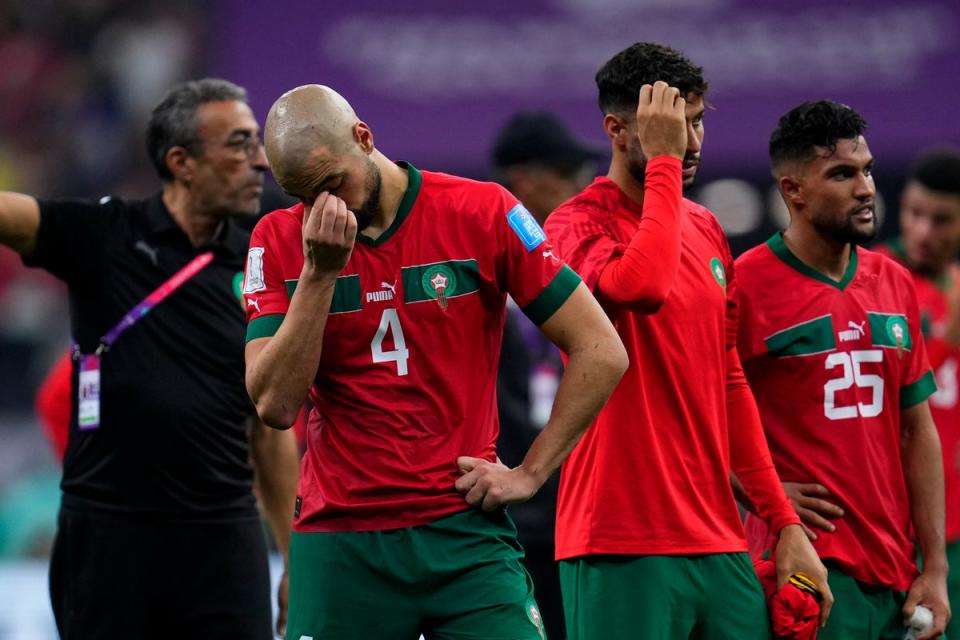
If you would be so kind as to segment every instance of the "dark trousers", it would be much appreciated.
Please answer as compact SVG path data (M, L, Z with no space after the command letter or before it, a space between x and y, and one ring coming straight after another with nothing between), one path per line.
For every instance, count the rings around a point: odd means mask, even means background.
M265 541L260 523L256 520L220 523L169 522L130 516L75 511L61 508L50 570L50 593L57 627L62 640L205 638L265 640L272 639L269 571Z

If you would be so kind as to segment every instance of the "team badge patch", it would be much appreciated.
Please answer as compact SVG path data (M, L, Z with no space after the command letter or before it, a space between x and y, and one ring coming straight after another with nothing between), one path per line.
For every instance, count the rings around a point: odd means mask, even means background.
M902 358L903 352L905 346L908 329L905 319L901 316L891 315L886 322L886 329L888 336L896 345L898 358Z
M455 273L448 266L440 264L432 266L424 272L421 281L421 285L424 291L429 298L436 299L439 305L442 309L446 310L448 306L447 297L455 295L457 287L457 279Z
M246 271L246 277L243 290L243 293L248 294L266 289L263 271L263 259L264 247L250 247L248 253Z
M716 281L721 287L725 289L727 284L725 272L722 262L718 258L714 257L710 262L710 271Z
M546 240L546 235L536 220L522 204L518 204L507 213L507 219L509 224L520 239L527 250L532 251Z

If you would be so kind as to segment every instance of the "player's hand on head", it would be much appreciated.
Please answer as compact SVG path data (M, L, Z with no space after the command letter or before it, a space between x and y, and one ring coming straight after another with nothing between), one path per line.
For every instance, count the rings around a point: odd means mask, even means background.
M951 617L951 611L948 597L945 572L924 571L915 579L908 592L902 609L904 620L904 625L908 623L917 605L923 605L933 612L933 625L926 631L916 636L920 640L925 640L939 637L944 631Z
M355 215L346 206L345 202L336 196L327 192L322 192L314 201L309 210L305 210L302 229L304 258L304 267L314 274L321 277L336 276L343 270L350 258L357 234L357 221Z
M492 511L503 506L528 500L540 489L540 483L531 474L521 467L511 469L499 461L492 463L483 459L466 456L461 456L456 460L461 476L455 483L455 487L471 506L479 506L485 511Z
M805 483L783 482L784 490L801 520L807 533L811 540L817 540L815 529L832 533L837 528L829 520L843 517L844 513L842 508L830 501L833 497L827 488L819 484L811 483Z
M825 626L834 602L834 598L828 582L828 571L821 561L803 529L797 525L790 525L783 528L780 533L774 556L777 572L777 584L779 589L787 582L791 575L801 574L815 583L822 597L820 605L820 627Z
M657 81L652 85L646 84L641 87L636 115L638 130L638 137L644 156L648 159L663 155L672 156L682 160L686 154L687 144L687 125L685 111L685 100L677 88L673 87L662 81Z

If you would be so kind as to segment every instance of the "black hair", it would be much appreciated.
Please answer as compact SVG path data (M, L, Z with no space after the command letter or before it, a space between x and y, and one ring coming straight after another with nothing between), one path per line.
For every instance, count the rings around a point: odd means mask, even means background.
M198 138L196 113L199 106L209 102L230 101L247 102L247 92L243 88L225 80L213 78L205 78L179 84L169 91L152 112L147 128L146 141L148 155L160 177L165 180L172 180L173 177L166 163L166 154L172 147L179 146L186 148L188 152L195 155L202 150L202 141Z
M931 191L960 195L960 149L953 147L939 147L924 151L914 162L910 169L909 180L915 181Z
M824 147L834 153L838 141L845 139L856 139L863 133L867 125L863 117L849 106L826 100L806 102L792 109L781 117L776 128L771 135L769 143L770 164L775 168L785 161L807 161L815 155L815 147Z
M684 97L690 94L704 96L709 84L704 80L702 67L695 65L679 52L667 46L649 42L638 42L616 54L601 67L595 78L599 93L599 107L604 114L636 110L640 90L643 85L663 81L679 90Z

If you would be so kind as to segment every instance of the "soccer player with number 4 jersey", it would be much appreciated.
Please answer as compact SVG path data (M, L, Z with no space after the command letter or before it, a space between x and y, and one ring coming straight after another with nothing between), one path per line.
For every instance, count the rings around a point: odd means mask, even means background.
M560 261L530 212L503 188L391 162L375 148L372 133L343 98L327 87L309 85L284 93L269 112L265 138L268 159L279 184L302 203L265 216L252 235L244 288L248 307L247 386L263 420L272 427L289 428L308 394L312 404L291 542L288 638L391 640L426 638L542 639L545 633L513 525L502 507L531 497L571 450L626 368L626 355L614 329L577 275ZM549 421L519 466L510 470L497 460L496 374L508 292L529 317L570 357Z
M877 234L872 156L863 134L866 122L849 107L824 100L802 104L782 117L770 140L771 163L776 182L791 214L790 227L736 260L737 279L733 296L738 318L738 349L757 401L776 467L829 570L837 605L819 638L829 640L903 638L905 622L919 604L933 610L934 623L920 638L938 637L951 615L946 594L947 565L944 548L944 491L940 445L927 401L936 388L924 346L916 294L908 272L890 259L859 247ZM764 525L751 516L746 526L752 550L769 548ZM916 551L923 555L923 571L917 572Z

